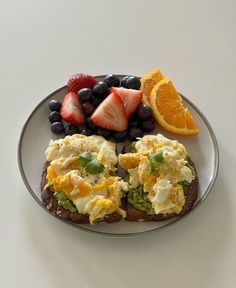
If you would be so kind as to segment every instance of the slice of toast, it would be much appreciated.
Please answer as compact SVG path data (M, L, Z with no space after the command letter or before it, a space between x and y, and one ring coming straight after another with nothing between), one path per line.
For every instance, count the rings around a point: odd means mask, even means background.
M195 170L196 176L194 180L188 185L183 187L184 191L185 201L185 203L181 211L178 215L176 213L162 214L149 215L145 213L145 212L135 208L132 204L127 201L126 207L125 209L127 214L126 215L126 220L129 221L162 221L178 216L182 216L187 213L191 210L197 198L198 192L198 178L195 167L194 163L189 159L188 158L188 162L191 167ZM126 144L122 149L122 153L128 153L130 150L130 144Z
M41 197L43 202L49 211L53 214L61 218L61 219L70 221L74 223L82 224L83 223L89 223L89 215L79 214L81 213L75 212L71 212L63 207L59 205L57 200L53 194L53 190L52 192L49 187L45 189L44 188L47 183L46 177L47 173L47 167L49 166L49 162L46 162L43 168L42 176L41 181ZM106 215L102 221L101 222L113 223L121 220L123 216L115 212L114 213Z

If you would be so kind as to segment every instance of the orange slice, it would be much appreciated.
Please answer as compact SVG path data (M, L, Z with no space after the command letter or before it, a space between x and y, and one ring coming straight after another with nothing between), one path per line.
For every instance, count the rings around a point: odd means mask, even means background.
M198 134L198 130L195 122L192 116L187 107L184 106L182 99L173 85L169 77L165 77L165 78L155 85L152 90L150 100L151 106L155 117L159 124L168 131L180 135L194 135Z
M143 102L146 104L150 105L150 98L151 92L154 86L160 81L164 78L160 70L160 68L157 68L153 70L144 75L141 79L141 88L140 88L143 92Z

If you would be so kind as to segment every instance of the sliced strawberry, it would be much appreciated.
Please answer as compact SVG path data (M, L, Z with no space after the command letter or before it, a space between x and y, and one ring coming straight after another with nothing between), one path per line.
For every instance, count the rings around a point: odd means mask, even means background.
M70 79L69 79L67 84L68 90L69 91L77 93L80 89L85 88L93 88L93 87L97 82L97 81L93 76L86 74L81 73L73 75Z
M63 120L70 123L78 124L82 124L85 122L85 118L81 104L78 99L77 94L73 92L69 92L64 98L62 104L60 112L60 114Z
M111 89L110 91L115 93L118 95L119 95L123 102L127 118L128 117L135 111L141 101L143 94L143 92L139 90L129 89L124 88L120 87L111 87Z
M91 118L92 122L98 126L103 128L105 129L117 131L119 132L127 129L128 123L124 108L123 103L121 99L117 94L113 93L111 93L98 107L92 115Z

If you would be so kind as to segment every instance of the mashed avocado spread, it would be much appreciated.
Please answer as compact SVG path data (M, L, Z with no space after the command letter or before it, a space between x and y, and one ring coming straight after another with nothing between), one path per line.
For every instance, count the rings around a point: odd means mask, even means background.
M128 202L134 206L135 208L145 212L149 215L151 215L155 214L151 203L147 197L147 193L144 192L142 187L140 184L137 188L131 189L128 192Z
M77 209L76 208L63 192L56 192L58 191L54 192L54 196L55 196L57 200L59 205L68 210L71 212L77 212Z

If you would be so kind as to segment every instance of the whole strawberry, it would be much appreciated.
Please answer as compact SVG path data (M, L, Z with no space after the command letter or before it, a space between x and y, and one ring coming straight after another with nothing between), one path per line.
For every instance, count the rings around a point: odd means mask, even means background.
M96 83L97 83L96 79L92 76L87 74L79 73L80 74L76 74L69 78L67 85L68 89L69 92L73 92L77 93L80 89L85 88L91 88L91 90Z

